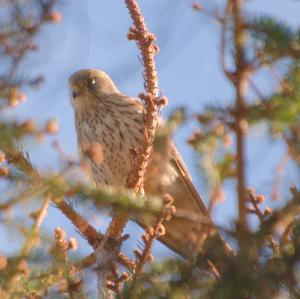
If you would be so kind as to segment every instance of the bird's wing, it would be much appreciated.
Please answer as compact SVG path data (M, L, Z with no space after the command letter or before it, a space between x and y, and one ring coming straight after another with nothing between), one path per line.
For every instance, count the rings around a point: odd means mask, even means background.
M148 194L161 196L164 194L169 194L173 197L176 210L176 214L169 222L165 222L166 234L158 239L174 251L187 258L193 258L197 253L208 235L218 233L203 202L192 182L191 177L180 155L173 144L170 144L169 153L165 156L157 152L153 153L152 161L149 168L150 168L145 178L145 190ZM134 218L141 226L146 227L153 224L155 220L154 216L145 215Z
M171 156L170 163L173 164L182 180L182 182L192 195L192 197L197 205L198 205L203 214L210 218L209 213L200 195L192 182L192 178L180 154L174 145L172 147L173 154Z

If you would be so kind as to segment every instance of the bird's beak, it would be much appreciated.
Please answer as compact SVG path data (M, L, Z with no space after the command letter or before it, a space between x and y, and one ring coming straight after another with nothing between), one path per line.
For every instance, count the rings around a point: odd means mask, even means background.
M79 83L81 82L70 82L70 86L72 95L72 99L75 100L77 100L75 99L79 96L81 89L82 91L82 86L80 85L83 85Z
M77 94L79 93L73 90L72 93L72 97L74 101L77 97L79 95Z

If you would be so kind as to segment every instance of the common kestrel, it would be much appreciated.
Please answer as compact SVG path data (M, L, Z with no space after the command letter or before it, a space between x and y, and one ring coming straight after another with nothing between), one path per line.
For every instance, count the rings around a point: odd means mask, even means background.
M74 106L77 137L81 158L87 161L89 172L94 182L98 185L104 184L121 187L125 187L128 176L132 168L134 159L133 150L138 151L142 142L144 128L143 105L139 100L121 94L112 80L105 72L93 69L85 69L75 73L70 77L69 82L72 93L72 106ZM201 243L207 235L207 225L211 225L210 233L218 233L199 194L194 186L190 175L183 161L171 140L167 145L167 149L163 153L158 150L154 150L149 168L145 176L144 187L147 194L160 196L164 194L170 194L174 199L174 204L176 208L176 214L170 221L165 223L166 233L159 240L178 253L188 258L192 258L197 252ZM139 215L134 218L138 223L144 227L151 225L154 220L153 216L143 216ZM91 158L91 152L98 153Z

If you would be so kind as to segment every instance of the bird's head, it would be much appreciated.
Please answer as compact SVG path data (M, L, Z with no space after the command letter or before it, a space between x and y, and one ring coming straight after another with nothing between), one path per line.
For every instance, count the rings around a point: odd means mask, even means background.
M85 69L76 72L70 76L69 80L69 84L71 89L72 101L72 105L76 108L88 105L90 101L100 101L106 97L113 94L118 94L119 92L117 88L109 76L104 72L99 70L93 69Z

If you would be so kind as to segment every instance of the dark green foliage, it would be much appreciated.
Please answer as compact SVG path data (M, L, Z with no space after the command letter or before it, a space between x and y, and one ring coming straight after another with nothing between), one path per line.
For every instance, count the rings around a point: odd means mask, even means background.
M300 42L298 32L294 30L288 25L283 22L278 21L271 17L265 16L250 18L247 22L247 28L251 36L250 42L251 41L256 52L257 58L261 60L262 63L272 63L279 59L282 59L287 57L296 58L300 58Z

